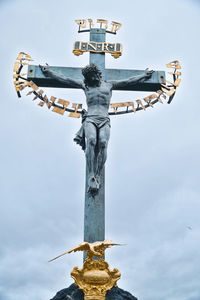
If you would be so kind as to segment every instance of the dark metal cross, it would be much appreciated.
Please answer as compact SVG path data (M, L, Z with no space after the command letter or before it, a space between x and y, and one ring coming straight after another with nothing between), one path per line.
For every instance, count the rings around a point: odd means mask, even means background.
M88 169L86 165L86 179L85 198L84 221L84 240L91 243L97 241L103 241L105 238L105 167L101 174L101 183L99 191L97 194L92 196L88 191L87 187L88 185ZM144 70L109 69L105 69L105 53L90 52L90 63L93 63L97 65L101 71L103 80L117 80L124 79L144 73ZM162 83L165 83L165 71L155 71L148 80L131 85L122 88L118 88L118 90L145 91L153 92L159 90ZM72 87L57 81L52 78L44 76L39 66L29 65L27 79L32 81L36 84L41 87L64 88ZM52 66L51 69L62 74L66 77L83 80L82 72L82 68L64 67L58 67ZM100 28L90 28L90 41L104 44L106 36L106 29ZM74 88L78 88L75 85Z

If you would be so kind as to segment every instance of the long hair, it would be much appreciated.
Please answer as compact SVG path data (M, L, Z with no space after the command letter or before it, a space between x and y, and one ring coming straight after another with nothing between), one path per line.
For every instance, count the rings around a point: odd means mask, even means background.
M102 72L100 70L97 66L98 65L96 65L92 63L92 64L86 66L82 69L82 73L84 77L84 83L86 88L88 89L88 85L89 79L88 81L89 77L88 79L89 76L88 76L91 72L95 72L99 77L101 81L102 77Z

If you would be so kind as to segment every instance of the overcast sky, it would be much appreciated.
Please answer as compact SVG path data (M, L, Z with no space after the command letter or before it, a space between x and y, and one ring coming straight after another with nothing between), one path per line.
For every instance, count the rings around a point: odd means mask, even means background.
M200 15L200 1L174 0L163 1L155 0L91 1L7 0L0 2L1 63L0 80L1 85L0 154L1 165L0 196L1 200L0 219L0 300L49 300L59 290L70 285L73 281L70 277L70 271L75 265L82 266L82 253L71 254L51 263L46 263L49 259L75 246L83 240L83 222L85 167L84 153L73 141L74 135L80 126L80 120L58 115L40 107L22 92L22 98L18 100L13 84L13 65L18 53L22 51L29 53L35 59L34 64L43 64L47 62L51 65L83 67L88 63L89 54L76 57L71 53L74 40L89 40L88 34L78 34L74 19L91 18L102 18L123 23L116 36L107 35L107 41L119 42L123 43L123 56L116 60L107 53L106 58L106 67L114 68L167 70L165 64L175 59L180 61L182 68L182 82L172 103L159 104L145 111L111 118L111 135L106 166L106 237L118 242L126 243L127 246L109 249L106 257L111 266L120 269L122 276L118 285L142 300L200 300L200 227L199 140L200 110L199 89L199 60L200 46L199 37ZM76 90L46 89L47 96L53 95L74 102L86 103L83 92ZM130 101L146 95L145 93L123 92L114 92L112 102Z

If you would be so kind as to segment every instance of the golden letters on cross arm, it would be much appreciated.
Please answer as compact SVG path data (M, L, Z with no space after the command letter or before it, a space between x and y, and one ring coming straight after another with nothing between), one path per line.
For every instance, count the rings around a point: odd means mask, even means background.
M78 103L71 103L70 101L52 96L48 98L44 91L37 86L34 82L26 80L24 77L27 73L21 73L22 68L27 65L29 61L33 61L30 55L23 52L20 52L16 59L17 60L14 64L14 76L13 74L15 88L19 96L21 91L26 88L32 89L26 95L34 95L33 100L39 100L38 105L41 107L46 106L49 110L51 107L53 112L63 115L65 112L69 112L69 116L75 118L80 118L82 110L82 104ZM109 114L114 114L130 112L135 112L140 110L144 110L149 107L151 107L158 102L162 103L168 96L168 102L169 104L174 95L181 81L180 77L182 72L178 71L182 68L177 60L169 63L166 66L173 69L173 71L168 73L173 77L172 81L166 80L166 84L161 84L161 89L154 93L146 97L134 101L114 103L110 104L111 111L109 111Z

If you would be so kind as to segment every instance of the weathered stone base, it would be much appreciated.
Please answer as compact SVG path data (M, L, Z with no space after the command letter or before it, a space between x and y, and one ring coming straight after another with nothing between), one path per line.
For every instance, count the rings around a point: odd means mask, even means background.
M67 288L61 290L51 299L49 300L84 300L84 294L74 283ZM106 293L106 300L137 300L137 298L132 295L128 292L123 290L118 287L114 287Z

